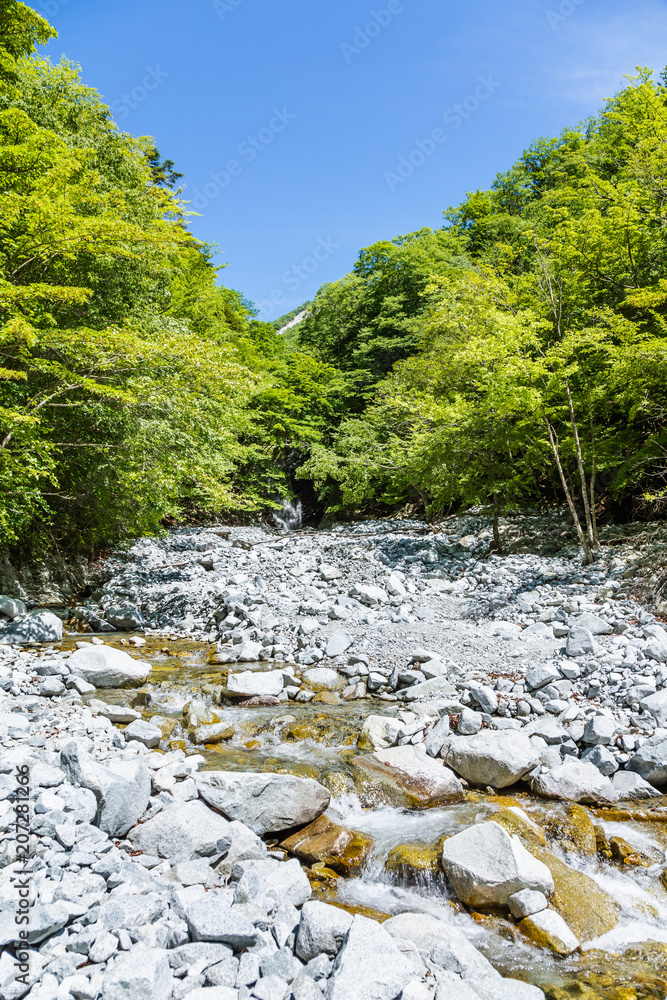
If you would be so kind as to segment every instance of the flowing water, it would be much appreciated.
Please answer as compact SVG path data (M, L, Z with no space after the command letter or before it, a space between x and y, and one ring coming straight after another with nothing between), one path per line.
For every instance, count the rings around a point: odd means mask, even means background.
M150 682L140 690L103 691L105 701L137 706L147 720L159 715L167 741L174 747L203 754L206 769L284 771L319 779L334 793L327 815L336 823L367 835L374 843L360 876L349 878L313 878L314 893L321 898L383 919L396 913L418 910L436 915L462 930L502 973L540 986L550 1000L663 1000L667 995L667 885L659 881L667 850L667 808L664 799L626 807L587 810L593 822L603 829L605 837L626 840L639 857L638 865L618 865L594 852L590 857L577 852L558 832L566 819L566 805L535 798L524 790L505 796L469 791L462 803L420 811L373 802L356 783L352 759L360 753L356 739L367 714L390 714L397 709L387 702L315 703L249 707L219 706L222 668L209 662L211 647L204 643L151 637L138 653L154 665ZM564 960L530 944L503 913L474 913L456 901L441 870L421 871L407 875L386 867L390 852L401 845L433 851L441 840L476 822L488 820L510 805L519 806L548 834L547 845L557 858L588 877L613 898L621 914L616 927L584 943L580 952ZM219 718L234 725L234 738L213 747L193 747L184 726L183 707L193 699L202 699ZM109 645L124 646L121 640L104 636ZM71 648L73 639L61 644Z

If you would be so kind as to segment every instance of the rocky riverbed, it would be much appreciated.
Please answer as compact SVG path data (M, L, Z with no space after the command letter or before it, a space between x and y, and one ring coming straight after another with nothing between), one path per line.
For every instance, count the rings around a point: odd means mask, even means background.
M264 527L190 529L138 542L106 562L104 586L79 605L55 614L0 597L5 626L0 633L0 815L2 831L0 999L72 1000L246 1000L376 1000L580 998L663 1000L667 993L667 631L657 612L631 600L632 567L641 553L631 537L610 536L594 566L584 567L561 522L530 522L550 544L491 557L489 521L473 515L450 520L436 533L419 522L382 521L281 534Z

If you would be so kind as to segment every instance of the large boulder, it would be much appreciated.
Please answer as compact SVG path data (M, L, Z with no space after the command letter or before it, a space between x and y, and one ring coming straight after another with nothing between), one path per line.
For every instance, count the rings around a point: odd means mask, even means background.
M393 938L403 941L413 941L423 958L468 980L475 980L479 978L500 979L500 975L486 958L468 941L464 934L450 923L428 914L420 913L405 913L389 918L382 926Z
M611 778L612 784L620 799L623 800L631 800L661 797L661 792L638 774L634 772L626 770L619 770Z
M72 674L80 677L97 688L121 688L141 685L146 681L151 671L151 665L144 661L134 659L125 652L110 646L89 644L76 650L70 657L67 662Z
M23 601L3 596L0 596L0 615L12 620L19 616L27 613L27 608Z
M50 611L40 611L15 621L0 633L0 642L19 645L35 642L44 643L61 641L63 634L63 624L61 619Z
M133 631L142 627L144 623L143 615L138 609L127 605L111 606L106 609L105 615L108 622L117 630Z
M211 810L201 800L172 804L130 832L129 838L135 847L147 854L173 860L189 860L204 856L221 855L229 848L231 841L228 821Z
M147 809L151 791L151 777L147 768L140 760L111 760L103 764L90 756L78 741L70 741L61 751L61 766L72 785L92 790L97 802L96 825L110 836L125 836Z
M656 735L646 740L627 764L625 768L638 774L647 781L656 786L667 784L667 736Z
M395 1000L413 976L415 970L411 968L399 946L382 925L366 917L355 915L335 962L332 976L327 985L326 1000Z
M534 889L548 895L553 891L554 883L549 869L526 850L517 836L511 836L498 824L493 821L472 826L444 841L442 859L443 868L459 899L470 906L506 906L510 896L524 888Z
M282 692L284 684L282 671L247 671L236 673L229 673L227 681L227 691L228 695L248 697L264 696L277 697Z
M393 805L416 808L432 806L460 800L463 795L463 787L454 773L441 762L432 758L409 744L378 751L366 756L354 758L353 765L360 774L362 780L369 788L370 794Z
M473 784L503 788L513 784L535 768L539 762L539 753L528 737L520 732L510 730L492 731L488 730L469 737L463 737L451 740L445 760L460 775Z
M200 796L210 805L231 819L240 820L258 835L282 831L311 822L326 810L330 801L330 793L315 780L290 775L266 773L210 771L197 776L197 783Z
M603 775L594 764L579 760L568 755L561 764L544 773L536 775L531 782L533 790L542 797L588 803L607 802L615 802L618 796L609 778Z

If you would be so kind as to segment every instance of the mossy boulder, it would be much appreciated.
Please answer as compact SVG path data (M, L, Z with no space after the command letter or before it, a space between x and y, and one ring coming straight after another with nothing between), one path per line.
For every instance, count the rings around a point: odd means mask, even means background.
M323 815L296 833L280 843L280 847L309 865L322 864L342 876L355 876L360 874L365 860L372 847L372 840L362 833L339 826Z
M393 872L403 879L411 883L418 882L421 876L437 873L442 873L441 861L442 841L434 845L426 845L415 843L400 844L390 851L385 864L386 870Z
M611 896L597 885L590 877L565 864L548 849L528 847L531 852L549 868L554 880L554 891L550 900L551 905L563 918L579 940L585 942L595 939L615 927L619 918L619 907Z

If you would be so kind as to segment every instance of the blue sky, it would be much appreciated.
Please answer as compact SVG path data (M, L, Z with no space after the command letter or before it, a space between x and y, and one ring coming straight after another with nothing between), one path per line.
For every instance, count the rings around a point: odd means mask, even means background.
M536 137L555 134L596 110L638 64L661 70L667 63L667 3L650 0L473 0L462 3L442 0L238 0L32 0L58 30L60 37L45 50L56 60L63 54L82 65L84 81L100 89L121 127L137 135L153 135L161 151L186 175L184 195L201 214L190 223L194 234L220 248L217 263L228 263L220 278L261 306L261 318L274 319L312 297L319 286L350 271L360 247L426 226L439 227L444 209L459 202L467 191L486 186Z

